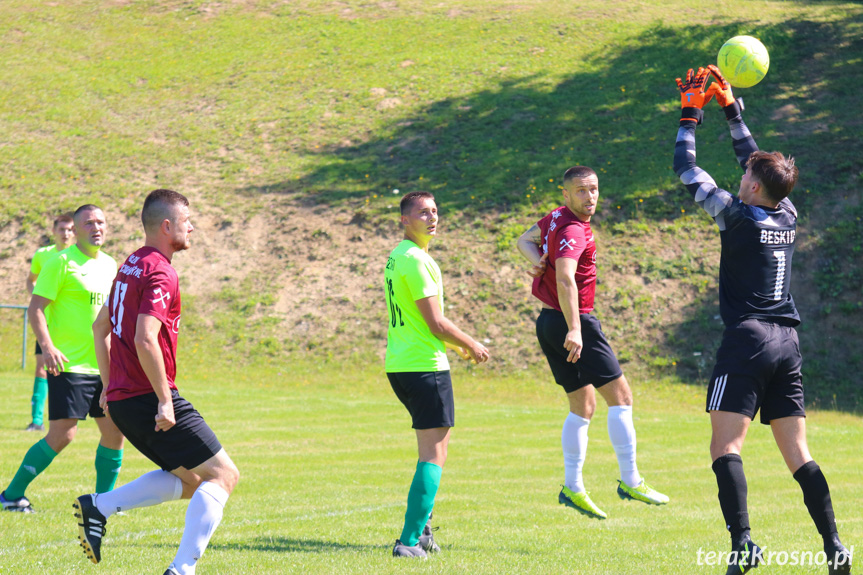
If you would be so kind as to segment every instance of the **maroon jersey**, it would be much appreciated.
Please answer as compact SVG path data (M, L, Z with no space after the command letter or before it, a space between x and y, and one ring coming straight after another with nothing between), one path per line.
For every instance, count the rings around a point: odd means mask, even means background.
M108 402L155 392L141 366L134 341L138 316L142 314L152 316L163 322L158 339L170 388L175 389L177 335L179 328L181 312L181 303L177 273L168 260L161 252L151 247L142 247L127 258L119 270L112 286L108 301L112 326L110 356L110 376L106 394Z
M555 309L562 311L558 299L556 276L556 263L559 258L570 258L578 261L575 279L578 287L579 313L590 313L594 308L594 302L596 278L596 249L590 223L579 220L567 207L563 206L554 210L538 222L543 240L542 251L548 254L547 265L545 273L533 281L532 292L539 300Z

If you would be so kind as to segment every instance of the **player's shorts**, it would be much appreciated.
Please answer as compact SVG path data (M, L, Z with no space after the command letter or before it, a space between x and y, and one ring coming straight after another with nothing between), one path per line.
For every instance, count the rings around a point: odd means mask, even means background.
M155 431L155 419L158 409L158 398L154 392L125 399L109 402L108 410L115 424L127 439L145 456L165 471L171 471L181 467L192 469L202 464L218 453L222 447L215 434L192 404L180 396L178 390L171 390L176 425L166 431Z
M563 387L566 393L570 393L588 385L592 385L598 388L622 376L623 372L615 355L602 331L600 321L591 314L580 314L583 347L581 355L577 362L571 363L566 360L570 352L564 348L565 337L569 330L563 313L553 309L543 308L536 322L536 334L543 352L546 357L556 382Z
M88 415L94 418L100 418L106 415L99 405L99 400L103 386L99 375L62 372L58 375L47 374L48 388L48 420L71 419L85 420Z
M743 414L753 419L760 408L762 424L767 424L774 419L792 416L805 416L804 397L801 372L802 362L797 333L794 328L756 319L748 319L725 329L720 347L717 352L717 359L707 392L706 411L723 411Z
M428 429L454 426L454 402L450 370L433 372L400 372L386 373L392 388L401 402L405 405L412 418L412 429Z

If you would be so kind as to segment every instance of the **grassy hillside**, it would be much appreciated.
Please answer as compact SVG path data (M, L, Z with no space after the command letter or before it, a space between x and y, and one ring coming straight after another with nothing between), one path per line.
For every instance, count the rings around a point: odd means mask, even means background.
M761 147L795 154L802 176L793 198L803 214L792 287L805 323L801 329L809 400L823 406L859 410L863 391L854 375L863 368L863 228L859 213L863 170L859 86L863 77L863 8L859 3L797 2L673 3L505 1L419 2L212 2L175 0L40 2L11 0L0 3L0 43L4 55L0 99L0 281L8 303L24 303L23 272L51 214L91 200L106 206L115 230L108 251L120 256L141 240L135 218L145 191L166 186L188 193L200 218L195 249L177 259L188 291L185 344L206 362L218 356L281 363L300 356L368 361L379 356L385 333L379 292L381 256L396 240L393 190L429 189L436 194L445 221L434 250L445 272L450 315L490 342L499 370L542 366L530 325L536 309L511 241L558 201L561 173L576 162L597 168L603 201L595 226L600 242L599 312L631 374L703 384L721 331L716 294L718 239L711 221L694 206L670 169L679 105L674 79L689 67L712 62L722 41L740 32L759 36L771 52L771 70L762 84L744 91L747 120ZM739 177L721 111L713 105L699 133L699 162L723 186L735 191ZM15 364L17 314L3 313L2 366Z

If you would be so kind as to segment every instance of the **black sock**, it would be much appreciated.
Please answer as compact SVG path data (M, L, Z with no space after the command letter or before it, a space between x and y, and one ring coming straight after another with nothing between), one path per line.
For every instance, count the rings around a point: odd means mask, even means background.
M798 482L803 492L806 507L826 545L832 541L837 532L833 507L828 485L826 479L815 460L808 462L799 468L793 475L794 479Z
M743 469L742 458L736 454L726 454L716 459L713 463L712 467L717 479L719 502L727 527L731 534L732 546L738 545L741 541L749 536L750 530L747 502L748 489Z

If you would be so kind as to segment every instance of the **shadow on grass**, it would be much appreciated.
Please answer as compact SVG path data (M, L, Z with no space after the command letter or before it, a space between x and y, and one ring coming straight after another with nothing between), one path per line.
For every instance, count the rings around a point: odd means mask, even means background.
M863 334L858 326L863 317L862 268L863 223L843 194L863 182L863 149L859 86L863 80L863 10L851 11L848 19L831 23L790 20L771 27L748 21L675 27L658 23L636 33L612 51L585 54L577 72L553 86L542 76L503 79L495 88L434 103L414 115L399 118L363 144L305 152L319 157L319 168L299 180L243 189L239 193L281 192L313 204L363 206L366 199L373 210L391 207L399 197L391 191L432 190L443 213L461 211L480 219L485 214L515 216L527 224L559 201L559 186L564 169L576 164L591 165L599 174L602 198L596 226L623 223L623 234L631 222L673 221L694 206L670 168L680 108L674 79L689 68L714 62L717 49L727 38L739 34L756 34L770 50L772 61L768 78L756 87L738 92L747 100L746 120L763 149L778 149L795 156L802 171L798 188L792 197L801 212L801 224L817 232L819 240L798 251L797 273L813 277L826 308L801 311L815 327L811 334L802 334L804 355L817 372L807 368L809 400L846 409L860 409L863 387L851 374L863 370ZM708 294L681 322L676 332L664 335L666 351L681 357L699 357L697 365L683 360L677 370L684 379L698 384L705 376L702 362L711 364L722 328L713 318L715 294ZM712 102L698 134L699 163L721 186L735 190L742 172L734 160L724 116ZM832 346L822 346L823 315L831 302L845 313L845 320L831 323ZM577 33L580 23L560 23L557 32L562 37Z
M389 547L385 545L362 545L310 539L297 539L281 537L260 537L240 543L224 543L212 545L208 548L230 551L244 551L290 553L320 553L377 551Z
M861 170L858 118L849 118L845 112L861 99L854 91L861 73L852 55L860 55L859 37L836 41L863 21L862 16L838 25L797 21L766 27L747 22L679 28L658 24L646 29L613 52L586 54L578 66L584 70L551 87L544 75L505 79L493 89L435 102L412 116L396 118L382 133L361 144L305 151L321 158L320 167L303 178L239 190L246 194L277 191L294 193L314 203L332 204L379 195L390 199L392 190L430 189L443 209L477 211L489 208L503 212L517 205L528 207L556 194L564 169L579 162L599 170L601 190L607 205L657 195L657 189L672 192L645 214L623 209L621 216L674 216L680 212L667 202L689 205L690 201L679 188L670 166L678 115L678 95L674 80L690 67L714 62L717 47L728 37L741 33L756 33L772 51L771 73L759 86L739 92L748 99L746 117L766 147L790 148L818 174L803 172L801 185L833 186L852 169ZM728 145L704 146L728 137L721 110L710 104L705 125L699 129L701 162L709 167L717 180L736 183L740 175ZM576 32L578 26L563 23L557 32L563 36ZM831 117L845 121L824 129Z

